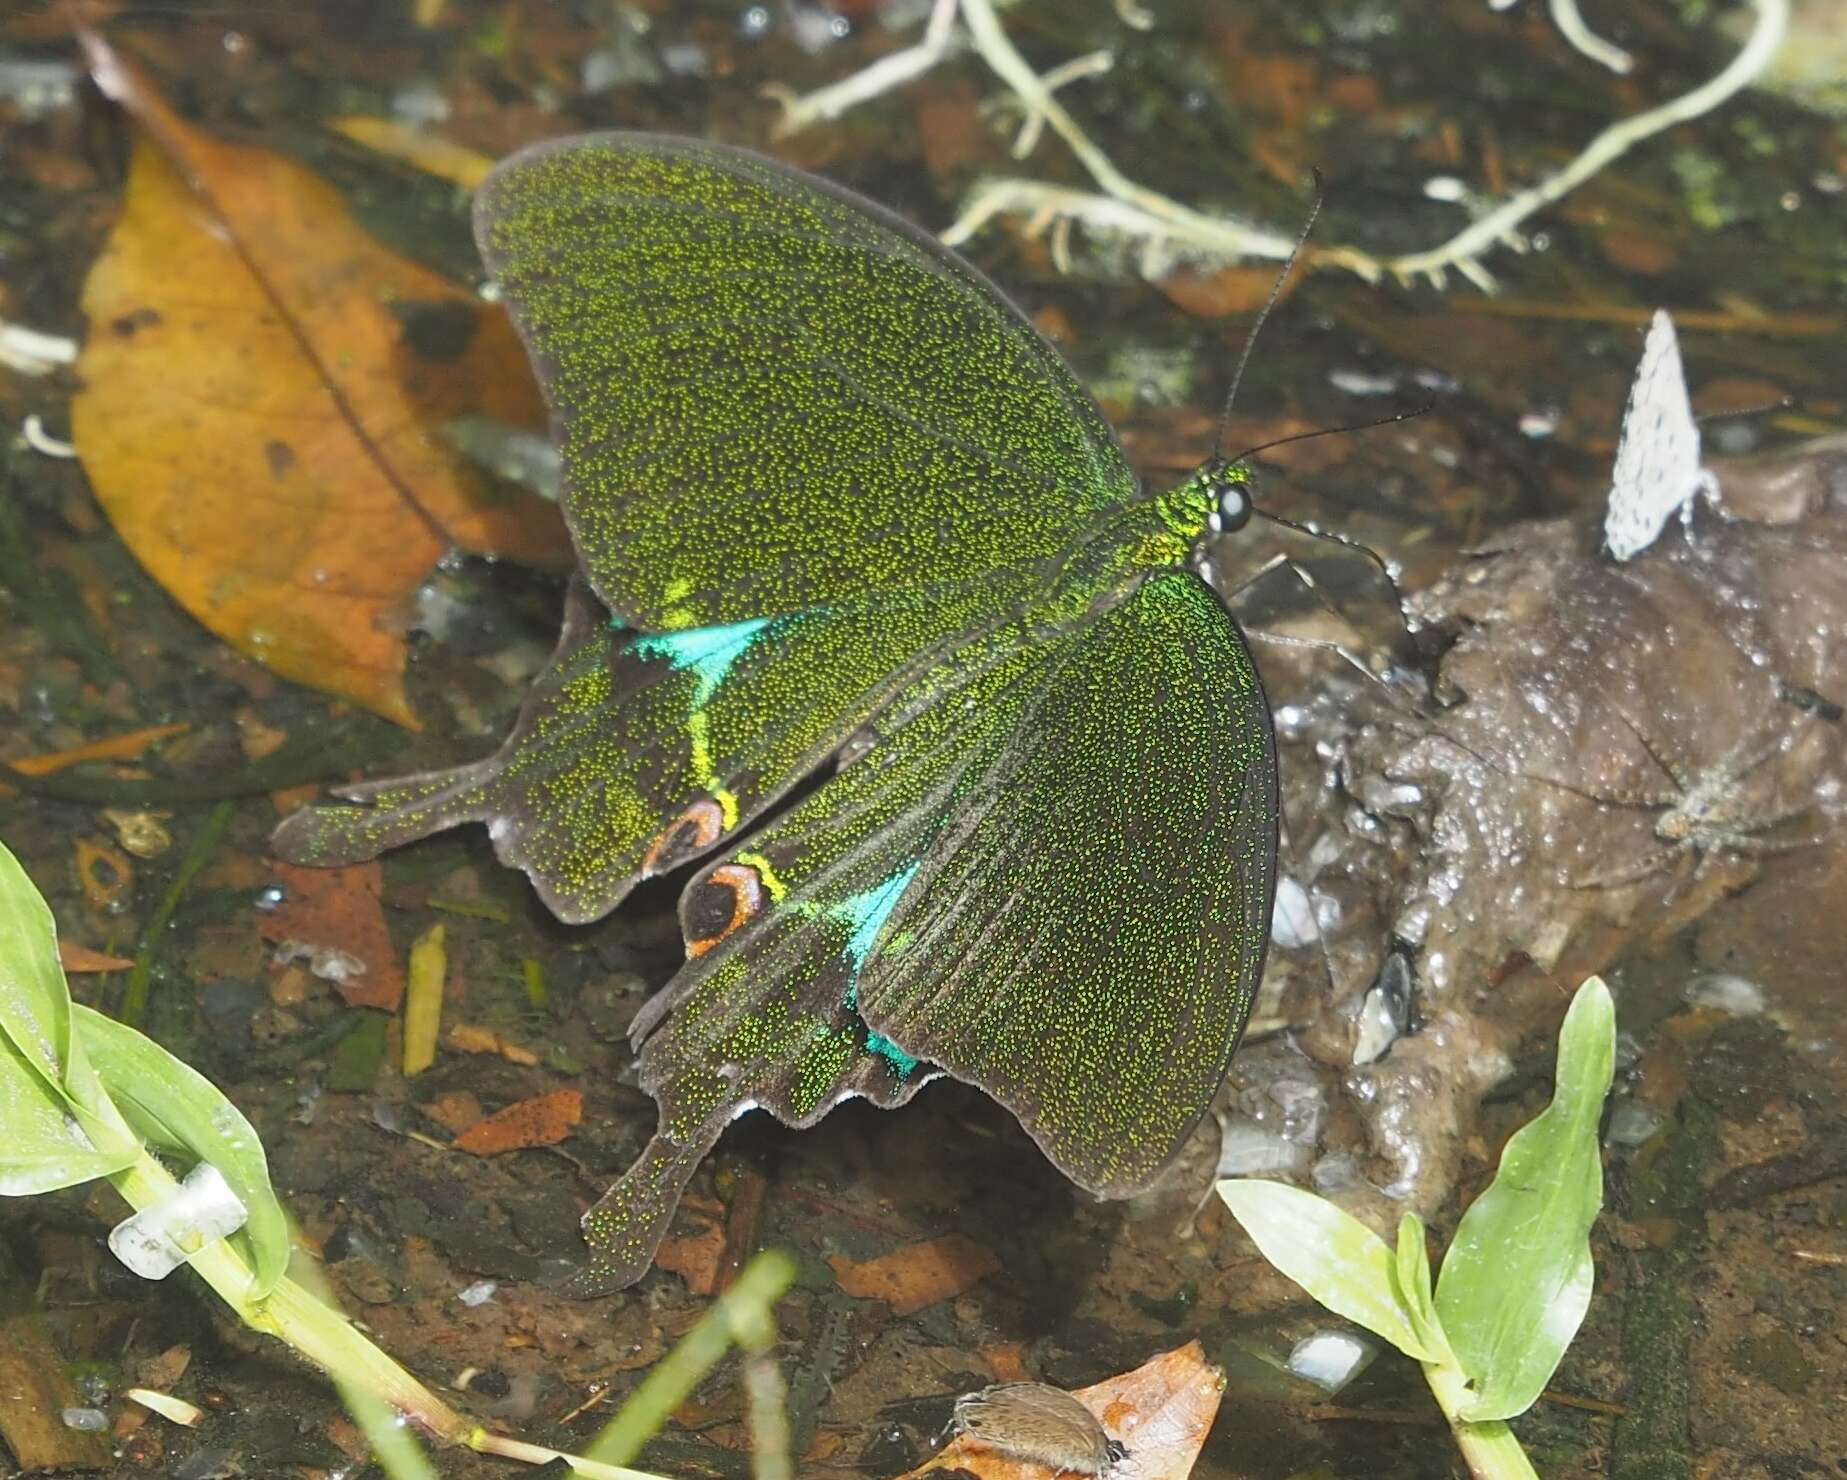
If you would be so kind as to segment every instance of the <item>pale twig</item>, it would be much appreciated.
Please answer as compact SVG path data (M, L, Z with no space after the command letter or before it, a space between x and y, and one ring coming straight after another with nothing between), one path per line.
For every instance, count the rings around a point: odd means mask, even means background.
M922 76L958 46L953 26L959 0L935 0L923 37L916 45L890 54L842 80L804 95L778 82L764 86L760 93L776 102L784 112L772 131L773 137L784 138L817 122L833 120L857 105Z

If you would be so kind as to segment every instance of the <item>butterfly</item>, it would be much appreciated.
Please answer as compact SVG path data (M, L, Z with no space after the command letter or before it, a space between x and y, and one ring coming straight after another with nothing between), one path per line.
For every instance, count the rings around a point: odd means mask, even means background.
M1143 1190L1176 1154L1223 1079L1262 972L1274 890L1278 806L1274 732L1257 671L1233 617L1195 568L1201 546L1252 516L1250 468L1215 455L1173 489L1144 489L1093 399L1027 319L974 267L894 214L826 181L725 145L612 132L539 144L497 166L475 202L476 241L548 395L565 472L564 508L579 558L558 646L497 754L447 771L353 786L283 822L274 847L299 863L349 863L462 822L486 822L496 850L567 923L600 919L640 881L700 861L678 902L687 961L633 1022L640 1084L658 1103L658 1127L641 1155L583 1220L591 1255L578 1292L618 1289L645 1274L690 1176L730 1122L755 1108L802 1128L852 1097L894 1108L942 1073L976 1085L1009 1110L1068 1179L1105 1198Z
M1716 507L1721 492L1715 475L1701 465L1699 432L1692 411L1675 330L1668 312L1658 309L1654 314L1626 406L1606 511L1605 544L1613 558L1623 563L1652 545L1676 510L1685 525L1690 525L1693 500L1700 495Z

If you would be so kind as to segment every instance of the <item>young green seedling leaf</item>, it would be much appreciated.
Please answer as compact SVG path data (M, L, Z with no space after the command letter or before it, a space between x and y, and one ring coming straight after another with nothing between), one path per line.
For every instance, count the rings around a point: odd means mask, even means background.
M99 1147L73 1113L65 1097L48 1083L11 1038L0 1038L0 1196L28 1196L78 1185L120 1170L135 1158L136 1148L129 1144Z
M137 1155L138 1146L98 1082L72 1026L70 997L58 955L55 923L48 906L15 857L0 844L0 1035L8 1046L0 1067L0 1187L15 1195L46 1191L118 1170Z
M1554 1099L1547 1109L1508 1139L1495 1180L1464 1214L1438 1277L1435 1300L1442 1327L1471 1383L1472 1399L1458 1415L1472 1422L1509 1418L1525 1411L1540 1395L1578 1329L1592 1296L1593 1268L1588 1236L1601 1205L1603 1177L1597 1128L1613 1074L1615 1029L1613 1002L1602 980L1593 976L1578 990L1560 1032Z
M1218 1193L1268 1261L1326 1308L1370 1330L1417 1361L1440 1362L1448 1352L1432 1348L1419 1333L1415 1316L1399 1292L1393 1253L1377 1235L1339 1207L1317 1195L1285 1184L1259 1179L1232 1179L1218 1182Z
M240 1245L255 1274L251 1300L267 1295L287 1269L290 1253L287 1219L268 1178L266 1155L256 1131L213 1083L139 1031L80 1004L75 1007L74 1026L78 1037L86 1044L97 1071L134 1132L151 1147L190 1162L210 1162L246 1209L247 1223L231 1238Z
M1406 1212L1401 1219L1394 1254L1394 1272L1398 1294L1408 1310L1414 1330L1427 1348L1442 1355L1442 1359L1453 1363L1454 1359L1435 1307L1425 1228L1416 1213Z

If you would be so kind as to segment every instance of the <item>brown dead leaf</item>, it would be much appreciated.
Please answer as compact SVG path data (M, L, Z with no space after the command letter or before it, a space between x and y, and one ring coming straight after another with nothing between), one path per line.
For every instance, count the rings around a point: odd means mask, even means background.
M277 863L272 874L286 893L281 903L262 917L259 927L260 938L271 943L293 942L312 965L315 952L337 952L361 964L362 969L345 976L317 968L317 973L332 981L348 1005L397 1010L405 987L404 971L391 942L382 907L382 868L377 862L338 868L309 868Z
M582 1094L576 1090L562 1090L515 1102L474 1125L457 1137L452 1144L456 1149L478 1156L488 1156L512 1150L556 1144L567 1138L582 1118Z
M61 938L57 942L62 969L68 974L94 973L125 969L133 965L132 960L106 954Z
M91 327L78 367L84 386L72 406L73 437L95 491L123 538L156 578L213 632L283 676L346 696L401 724L416 725L401 684L406 652L393 618L451 546L564 568L570 549L556 508L530 495L508 496L448 446L436 429L466 411L514 425L543 428L545 414L508 319L460 287L388 251L360 229L337 190L287 159L199 134L169 109L142 74L91 31L79 28L93 78L139 125L123 213L83 292Z
M1109 1472L1110 1480L1187 1480L1217 1413L1225 1382L1223 1371L1207 1361L1201 1344L1197 1341L1155 1357L1141 1367L1072 1393L1126 1451ZM959 1469L983 1480L1057 1480L1057 1471L1046 1465L1010 1457L964 1434L900 1480L912 1480L938 1470Z
M1155 285L1162 294L1191 316L1209 319L1251 314L1261 307L1277 284L1277 272L1271 264L1252 267L1226 267L1208 270L1179 266L1166 273Z
M843 1291L853 1297L885 1300L897 1315L903 1316L960 1294L1001 1268L999 1260L990 1250L963 1235L954 1234L913 1244L861 1263L838 1255L828 1258Z

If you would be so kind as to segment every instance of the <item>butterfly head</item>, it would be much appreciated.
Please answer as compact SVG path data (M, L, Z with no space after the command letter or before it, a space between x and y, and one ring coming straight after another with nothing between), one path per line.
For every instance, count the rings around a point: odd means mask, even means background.
M1204 464L1197 476L1207 500L1206 528L1213 534L1235 532L1248 523L1254 511L1252 470L1246 462L1215 458Z

